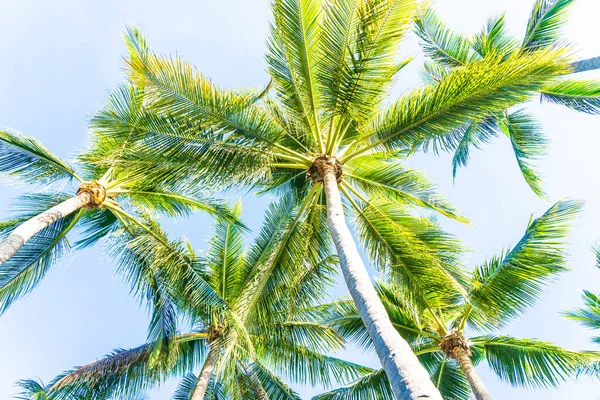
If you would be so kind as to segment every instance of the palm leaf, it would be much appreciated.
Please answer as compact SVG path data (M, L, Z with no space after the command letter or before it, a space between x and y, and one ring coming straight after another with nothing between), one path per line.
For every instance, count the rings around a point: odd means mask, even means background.
M465 64L471 59L471 49L472 45L469 39L450 29L442 22L432 8L427 8L416 20L416 32L421 40L420 43L423 51L427 57L445 67L454 68Z
M453 70L438 83L414 90L404 95L390 107L376 116L370 124L364 128L362 135L342 158L343 163L374 148L383 148L389 151L417 147L433 137L445 135L473 121L479 121L525 100L540 89L557 75L568 70L565 49L546 49L523 55L512 55L506 58L500 57L491 57L471 63L464 67Z
M313 397L312 400L390 400L394 398L390 385L384 370L382 369L371 372L348 385Z
M532 339L520 339L507 336L485 336L471 339L472 345L478 348L483 353L488 364L492 370L502 381L507 382L514 386L531 387L555 387L570 377L574 377L582 367L598 361L598 354L570 351L549 343Z
M498 126L495 117L489 117L481 122L475 122L467 125L461 130L464 132L462 137L456 147L452 161L452 168L453 180L456 176L457 168L466 166L470 156L470 151L471 147L475 147L476 149L480 149L481 145L489 143L491 139L497 135Z
M546 145L546 139L543 137L541 129L535 120L523 110L520 110L507 115L505 119L501 120L500 126L510 139L515 155L518 164L522 174L531 189L539 196L543 198L545 195L542 186L541 178L534 172L533 162L545 153Z
M566 261L564 252L565 240L571 221L581 207L580 202L565 200L555 204L543 215L532 222L527 228L524 236L513 249L489 260L474 273L469 300L474 306L468 321L475 326L497 327L502 326L522 313L536 302L546 285L560 273L566 271Z
M75 178L79 181L83 181L76 174L73 168L54 154L35 139L15 132L0 131L0 174L14 177L20 180L24 180L29 183L48 184L58 180Z
M471 389L467 380L460 368L457 362L446 357L440 350L436 352L430 352L419 355L419 360L429 372L432 380L442 395L445 400L469 400L471 397Z
M584 303L584 307L565 313L567 317L580 323L587 328L596 330L600 329L600 296L584 289L583 297ZM597 336L592 339L595 343L600 343L600 336Z
M600 113L600 82L592 80L565 80L547 87L543 89L541 95L543 100L549 101L553 103L560 104L575 110L595 115Z
M550 46L555 44L560 38L560 30L566 21L566 13L573 0L536 0L530 16L523 44L524 49L536 49Z
M510 54L519 47L519 43L507 33L505 14L503 14L497 17L490 18L482 31L476 35L473 41L473 48L481 57L492 56L496 54Z
M45 387L42 383L31 379L26 380L20 380L16 384L24 390L15 398L22 400L48 400L49 398L48 394Z

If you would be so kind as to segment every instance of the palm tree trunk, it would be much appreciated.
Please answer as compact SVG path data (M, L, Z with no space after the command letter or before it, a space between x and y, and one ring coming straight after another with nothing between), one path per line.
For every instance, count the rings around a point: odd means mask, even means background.
M478 374L467 352L463 348L456 346L452 351L452 357L457 360L462 371L466 377L472 390L474 395L477 400L491 400L492 398L485 385Z
M596 57L588 59L587 59L574 62L571 66L573 67L574 73L577 73L591 70L600 69L600 57Z
M211 347L209 351L201 372L199 376L193 393L190 400L203 400L205 395L211 378L215 370L218 356L218 351Z
M83 192L73 197L66 200L17 226L0 245L0 264L4 263L14 256L17 251L34 235L58 220L92 203L93 199L91 194L87 192Z
M377 294L346 223L340 193L333 168L324 168L323 181L327 202L327 211L328 225L339 256L341 266L346 283L363 322L367 329L381 363L387 375L396 399L400 400L417 399L442 400L440 393L433 384L427 372L419 362L408 344L399 334L393 326L382 303Z

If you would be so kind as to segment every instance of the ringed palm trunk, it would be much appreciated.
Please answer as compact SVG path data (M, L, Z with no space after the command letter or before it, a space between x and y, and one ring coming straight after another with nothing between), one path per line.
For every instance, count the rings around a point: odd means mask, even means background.
M87 191L83 191L75 196L64 201L36 216L24 222L14 229L0 245L0 265L12 258L21 247L34 235L58 220L63 218L84 207L92 205L94 201L94 195Z
M211 347L209 351L206 359L200 374L197 381L195 388L190 400L203 400L205 395L211 378L215 370L218 356L218 351Z
M452 351L452 357L456 359L462 371L466 377L472 390L474 395L477 400L491 400L492 398L484 383L478 374L467 352L462 347L455 347Z
M353 299L362 320L368 331L378 356L387 376L396 399L400 400L417 399L442 400L441 395L430 379L428 374L412 351L409 345L400 335L393 326L382 303L379 298L366 269L345 220L343 207L334 169L326 167L323 172L323 181L327 202L327 216L328 224L340 261L341 268L349 291Z

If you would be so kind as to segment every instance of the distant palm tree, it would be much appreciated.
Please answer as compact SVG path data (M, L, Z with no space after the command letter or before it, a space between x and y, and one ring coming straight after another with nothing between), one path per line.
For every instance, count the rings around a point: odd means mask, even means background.
M77 229L82 229L75 248L88 247L119 229L130 231L135 226L153 233L143 220L145 212L160 213L173 217L183 216L197 210L216 216L231 216L225 203L205 196L201 188L180 190L175 182L153 183L145 179L146 174L152 174L152 167L143 172L131 172L120 166L98 166L97 159L110 164L110 159L121 151L127 141L114 141L114 132L121 130L126 122L129 137L144 134L131 126L142 119L151 117L142 110L142 91L129 86L122 86L111 95L107 106L92 119L91 128L97 137L91 149L79 156L78 170L59 158L35 139L12 132L0 131L0 172L20 182L25 182L33 188L16 202L17 215L0 222L0 269L0 314L16 300L33 289L43 278L51 266L71 248L66 235ZM73 180L80 185L74 189L71 184ZM45 186L48 190L40 190Z
M498 115L540 93L562 102L596 104L598 93L577 88L575 98L569 96L571 85L560 78L576 71L570 49L559 44L556 29L564 18L562 11L569 1L537 1L525 41L516 49L505 45L495 30L485 31L480 39L487 47L444 75L436 82L410 91L387 107L383 104L394 78L407 62L398 60L398 47L419 9L418 1L276 0L273 4L274 17L266 57L271 83L265 92L222 90L180 58L160 57L146 50L145 41L135 29L128 32L127 43L137 54L131 57L129 71L132 81L145 88L145 105L158 115L170 119L170 125L149 124L148 134L123 154L120 160L130 168L157 168L152 181L174 180L191 185L258 190L262 193L295 196L294 214L298 223L306 223L305 210L313 204L326 203L329 230L336 247L348 289L373 340L378 355L398 399L426 397L440 400L440 396L408 345L396 332L380 302L346 223L346 213L355 215L358 238L372 254L388 254L392 259L412 257L412 261L389 266L411 277L420 297L455 295L461 291L456 284L457 277L428 255L429 237L418 238L402 227L402 213L391 212L407 205L432 208L449 217L465 220L435 194L430 183L419 173L400 164L405 155L427 144L447 141L459 131ZM511 139L518 144L521 169L528 171L529 150L538 146L530 119L522 112L503 118L510 122ZM438 273L422 273L424 264Z
M567 20L566 15L574 0L536 0L530 16L523 39L513 38L507 31L505 24L505 15L490 18L483 30L472 37L467 37L447 27L431 8L420 15L416 22L416 31L421 41L421 46L426 56L425 67L425 78L433 83L442 81L449 73L482 58L503 57L559 45L566 42L561 36L561 28ZM508 109L491 113L462 126L447 135L432 138L423 145L426 149L430 144L435 152L441 150L453 152L452 168L454 178L458 168L467 164L472 148L479 148L495 137L505 135L510 141L519 167L530 188L539 196L544 197L541 179L536 172L533 164L545 151L546 140L540 127L529 113L522 109ZM584 80L570 77L550 82L539 89L541 100L563 105L575 110L590 114L600 114L600 81L591 79ZM600 56L592 59L573 62L571 72L575 73L600 68Z
M268 277L267 289L257 292L255 281L265 277L262 267L265 257L270 257L273 240L270 236L272 229L287 218L279 210L271 209L263 230L248 254L244 246L243 231L240 226L223 219L218 220L215 234L204 254L197 257L187 246L179 247L180 257L193 260L195 272L202 280L209 282L221 307L207 307L203 301L199 301L195 290L173 293L174 298L184 297L181 303L196 329L181 335L171 328L166 347L159 337L137 348L117 351L99 360L65 373L42 389L49 399L71 399L79 396L88 400L99 400L111 397L126 398L161 383L168 377L184 377L173 399L182 400L223 399L300 399L297 394L275 375L275 371L296 382L328 385L340 381L349 381L366 373L369 369L324 354L341 349L345 343L340 335L325 324L295 317L295 311L318 303L334 277L336 257L314 253L292 272L276 268L277 273ZM164 255L159 253L150 254L143 245L124 248L120 263L149 263L161 266ZM174 322L177 318L163 314L158 320ZM241 207L239 202L232 213L240 218ZM198 376L191 373L196 367L200 369ZM186 284L194 287L193 280Z
M378 292L394 325L403 337L410 340L415 353L431 375L432 380L445 399L468 400L472 392L477 400L488 400L492 398L474 366L485 361L498 378L515 386L528 386L539 387L554 386L600 359L600 353L570 351L542 340L517 338L495 333L524 312L539 299L544 287L567 269L563 246L569 222L580 207L575 201L563 201L556 204L543 215L529 224L524 236L514 248L490 259L475 270L467 286L468 292L466 298L457 298L445 304L431 304L427 302L415 302L402 282L379 284ZM380 371L375 371L347 386L316 397L317 400L333 399L340 400L381 398L386 399L393 398L386 376ZM373 347L355 309L349 300L313 309L320 314L329 309L330 324L343 335L366 347ZM481 335L466 335L467 327Z

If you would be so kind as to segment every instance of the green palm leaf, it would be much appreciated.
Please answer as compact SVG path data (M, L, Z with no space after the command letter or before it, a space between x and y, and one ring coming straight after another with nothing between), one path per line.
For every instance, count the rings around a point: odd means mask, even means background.
M600 113L600 82L592 80L565 80L545 88L541 92L542 99L554 103L563 105L578 111L596 115Z
M58 180L75 178L79 181L82 181L75 173L73 168L63 161L35 139L15 132L0 131L0 174L11 176L29 183L42 184L47 184Z
M346 154L341 159L345 162L373 148L384 148L390 151L398 149L415 148L434 137L445 135L473 121L482 120L490 115L504 110L527 99L555 77L567 71L566 53L564 49L546 49L523 55L518 54L507 57L491 57L470 63L464 67L453 70L438 83L414 90L404 95L389 108L381 112L364 130L363 134Z
M504 325L533 305L539 297L546 285L560 273L566 271L566 261L564 253L565 240L571 221L580 209L581 203L569 200L556 203L543 215L532 222L527 228L524 236L513 249L491 259L475 271L468 300L475 305L468 321L476 327L491 327Z
M500 127L506 134L510 138L517 162L523 176L530 187L537 195L543 198L545 195L541 186L542 182L540 177L534 171L532 162L539 158L545 153L546 145L546 139L543 137L541 129L535 120L523 110L519 110L505 116L500 123Z
M590 329L600 329L600 296L584 289L583 297L584 303L584 307L565 313L567 317L580 323L584 326ZM592 341L600 344L600 336L595 336Z
M373 371L362 377L354 381L350 384L316 396L311 400L392 400L394 397L384 369Z
M429 8L416 19L416 32L420 39L421 48L427 57L445 67L452 68L464 65L470 60L472 52L472 44L469 39L454 31L447 27L439 18L432 8Z
M569 377L575 376L582 367L598 361L598 354L570 351L561 348L550 343L532 339L519 339L507 336L485 336L471 339L472 344L481 351L490 367L502 381L506 381L514 386L533 387L554 387L563 382Z
M436 352L426 353L419 356L419 360L429 371L433 382L440 391L444 400L469 400L471 397L471 390L468 382L461 370L457 362L446 357L440 350Z
M527 29L523 43L524 49L536 49L550 46L555 44L560 38L560 30L566 21L566 13L573 0L536 0L528 22Z
M519 47L519 43L514 38L510 36L506 28L506 24L505 13L499 16L490 18L482 31L476 35L473 41L473 48L481 57L492 56L495 54L510 54Z
M462 137L456 146L452 162L452 168L453 180L456 176L457 168L466 166L470 156L470 151L471 147L475 147L476 149L480 149L481 145L489 143L493 137L497 136L498 127L495 117L489 117L481 122L476 122L466 125L462 130Z

